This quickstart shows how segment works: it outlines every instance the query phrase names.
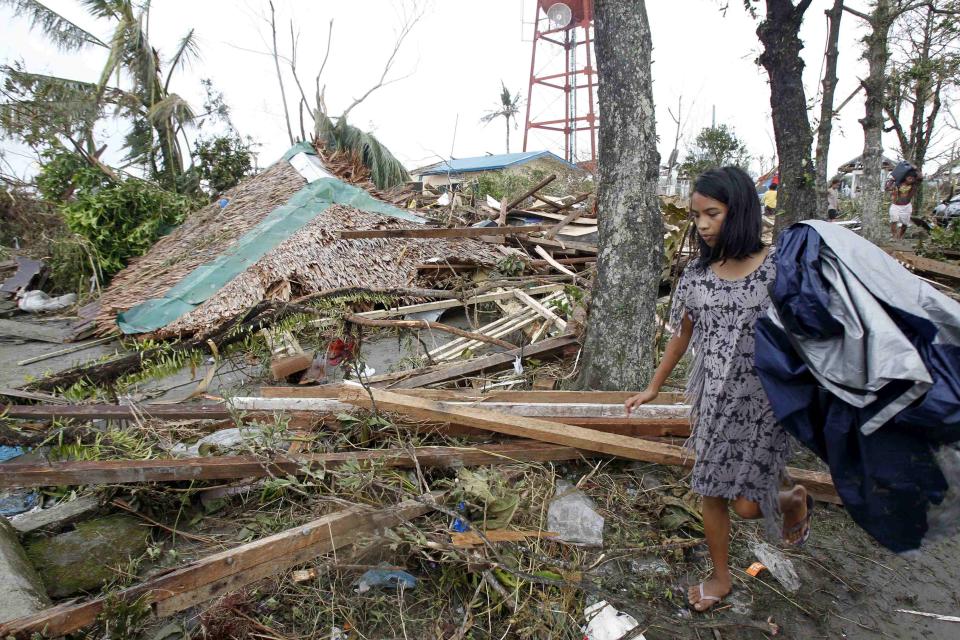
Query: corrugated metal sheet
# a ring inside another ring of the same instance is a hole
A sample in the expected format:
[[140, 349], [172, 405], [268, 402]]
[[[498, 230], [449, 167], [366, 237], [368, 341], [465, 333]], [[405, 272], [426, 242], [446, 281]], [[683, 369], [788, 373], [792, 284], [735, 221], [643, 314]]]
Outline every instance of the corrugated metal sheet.
[[531, 151], [526, 152], [485, 156], [448, 160], [411, 172], [415, 175], [439, 175], [451, 173], [456, 174], [472, 172], [496, 170], [523, 163], [542, 157], [549, 157], [576, 169], [577, 167], [548, 151]]

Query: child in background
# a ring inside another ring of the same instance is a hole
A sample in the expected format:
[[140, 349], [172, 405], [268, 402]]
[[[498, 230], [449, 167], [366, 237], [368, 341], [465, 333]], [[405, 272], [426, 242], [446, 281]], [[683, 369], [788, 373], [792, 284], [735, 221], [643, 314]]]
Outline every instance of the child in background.
[[700, 251], [685, 270], [677, 286], [669, 322], [673, 335], [648, 388], [625, 401], [626, 411], [653, 400], [691, 342], [695, 351], [686, 393], [690, 399], [693, 433], [688, 444], [698, 456], [692, 472], [692, 489], [702, 496], [703, 523], [714, 571], [710, 579], [689, 588], [688, 600], [699, 613], [710, 609], [730, 592], [732, 583], [728, 560], [730, 529], [730, 506], [742, 518], [766, 520], [768, 534], [780, 535], [789, 544], [801, 544], [809, 536], [812, 501], [801, 485], [781, 492], [789, 446], [787, 434], [776, 421], [754, 368], [754, 325], [771, 303], [767, 288], [776, 274], [775, 251], [761, 242], [761, 212], [752, 181], [747, 174], [734, 166], [705, 172], [697, 181], [689, 206], [695, 224], [690, 238]]
[[827, 192], [828, 220], [833, 221], [839, 217], [839, 206], [838, 202], [839, 196], [840, 179], [835, 178], [831, 180]]
[[772, 182], [763, 197], [763, 202], [765, 210], [764, 214], [771, 216], [775, 215], [777, 206], [778, 185], [776, 182]]

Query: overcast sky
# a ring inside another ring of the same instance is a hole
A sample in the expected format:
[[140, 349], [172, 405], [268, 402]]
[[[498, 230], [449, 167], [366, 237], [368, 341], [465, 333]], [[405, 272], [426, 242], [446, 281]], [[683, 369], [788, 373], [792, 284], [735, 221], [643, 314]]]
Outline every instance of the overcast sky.
[[[501, 80], [526, 99], [532, 45], [530, 35], [536, 0], [420, 0], [426, 12], [398, 56], [391, 77], [400, 79], [376, 92], [350, 114], [351, 124], [373, 131], [410, 169], [448, 157], [464, 157], [504, 152], [504, 121], [481, 125], [482, 114], [497, 106]], [[747, 144], [753, 157], [763, 157], [768, 167], [774, 148], [767, 75], [755, 61], [760, 52], [755, 21], [745, 13], [739, 0], [732, 0], [724, 17], [718, 0], [647, 0], [653, 39], [653, 75], [660, 151], [664, 160], [670, 153], [676, 126], [667, 111], [683, 96], [686, 141], [711, 122], [714, 107], [717, 122], [729, 125]], [[277, 159], [289, 146], [272, 58], [259, 52], [268, 51], [268, 3], [264, 0], [154, 0], [150, 26], [150, 40], [166, 56], [171, 56], [181, 36], [192, 27], [198, 31], [202, 58], [174, 76], [171, 88], [200, 109], [202, 102], [201, 78], [211, 78], [225, 96], [238, 129], [258, 142], [262, 167]], [[322, 78], [329, 112], [336, 115], [377, 81], [402, 21], [401, 0], [277, 0], [280, 48], [289, 50], [291, 18], [300, 38], [298, 65], [309, 95], [327, 44], [327, 24], [334, 19], [330, 59]], [[0, 19], [6, 26], [0, 48], [0, 61], [24, 60], [29, 70], [96, 81], [105, 57], [104, 50], [92, 47], [79, 54], [61, 54], [23, 19], [12, 20], [10, 10], [1, 8]], [[818, 97], [826, 33], [825, 11], [831, 0], [814, 0], [803, 27], [806, 95], [810, 101]], [[867, 71], [861, 57], [864, 26], [848, 13], [842, 19], [837, 103], [847, 97]], [[831, 171], [862, 151], [863, 100], [858, 96], [845, 107], [835, 125], [829, 165]], [[109, 23], [90, 19], [76, 0], [43, 0], [104, 40], [109, 40]], [[529, 147], [562, 153], [562, 140], [535, 133]], [[533, 109], [547, 116], [560, 106], [535, 96]], [[520, 151], [523, 133], [522, 111], [518, 129], [511, 131], [511, 151]], [[295, 87], [287, 84], [292, 114], [296, 118]], [[849, 0], [850, 7], [865, 10], [866, 0]], [[898, 157], [889, 139], [888, 155]], [[120, 144], [113, 135], [111, 151]], [[18, 153], [7, 141], [3, 148]]]

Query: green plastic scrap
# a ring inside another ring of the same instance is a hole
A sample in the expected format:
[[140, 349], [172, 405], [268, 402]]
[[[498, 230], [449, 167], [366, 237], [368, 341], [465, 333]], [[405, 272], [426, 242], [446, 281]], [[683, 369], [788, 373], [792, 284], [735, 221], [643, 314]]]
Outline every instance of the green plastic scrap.
[[[333, 178], [320, 178], [307, 185], [291, 197], [289, 201], [275, 209], [215, 259], [196, 268], [170, 289], [160, 298], [150, 299], [118, 315], [118, 326], [124, 334], [146, 333], [160, 329], [188, 313], [208, 299], [236, 277], [315, 218], [333, 204], [348, 205], [367, 212], [380, 214], [419, 224], [425, 222], [422, 218], [377, 200], [364, 190]], [[302, 143], [286, 153], [291, 156], [301, 152], [312, 152], [312, 148]]]

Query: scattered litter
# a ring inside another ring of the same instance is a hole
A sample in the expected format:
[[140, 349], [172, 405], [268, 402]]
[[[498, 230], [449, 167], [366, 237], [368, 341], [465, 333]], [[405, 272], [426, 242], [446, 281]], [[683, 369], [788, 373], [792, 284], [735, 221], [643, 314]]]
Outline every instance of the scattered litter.
[[791, 561], [780, 551], [774, 547], [764, 542], [754, 542], [750, 544], [750, 548], [760, 562], [787, 591], [792, 593], [798, 591], [801, 585], [799, 577]]
[[746, 573], [753, 577], [757, 577], [762, 571], [766, 570], [766, 566], [759, 562], [754, 562], [747, 568]]
[[398, 570], [393, 570], [371, 569], [364, 573], [359, 580], [356, 591], [358, 593], [364, 593], [375, 587], [388, 588], [401, 588], [405, 590], [414, 590], [417, 586], [417, 579], [412, 575], [404, 571]]
[[[187, 445], [180, 443], [175, 444], [170, 450], [171, 455], [178, 457], [196, 457], [223, 454], [253, 445], [267, 445], [267, 438], [262, 429], [255, 427], [225, 429], [201, 438], [191, 445]], [[275, 443], [279, 446], [282, 443]]]
[[[588, 621], [587, 625], [582, 629], [585, 640], [617, 640], [637, 627], [639, 623], [630, 615], [619, 611], [605, 601], [600, 601], [585, 609], [585, 617]], [[644, 640], [644, 635], [634, 636], [637, 640]]]
[[77, 294], [71, 293], [56, 297], [52, 297], [40, 290], [33, 290], [31, 291], [22, 291], [17, 294], [17, 305], [23, 311], [33, 313], [50, 312], [64, 309], [74, 305], [77, 301]]
[[640, 576], [669, 575], [672, 571], [670, 565], [659, 558], [655, 558], [644, 560], [634, 560], [630, 562], [631, 569], [634, 573]]
[[23, 489], [15, 490], [0, 490], [0, 516], [8, 517], [29, 511], [38, 505], [40, 500], [40, 494], [35, 490]]
[[0, 463], [17, 457], [26, 452], [24, 448], [17, 446], [12, 446], [0, 445]]
[[960, 622], [960, 617], [956, 616], [948, 616], [932, 613], [909, 610], [897, 609], [896, 612], [931, 618], [941, 621], [948, 622]]
[[556, 497], [551, 502], [548, 510], [547, 523], [548, 530], [558, 532], [559, 539], [565, 542], [590, 546], [602, 546], [604, 519], [595, 509], [593, 501], [570, 483], [559, 479], [556, 484]]

